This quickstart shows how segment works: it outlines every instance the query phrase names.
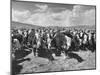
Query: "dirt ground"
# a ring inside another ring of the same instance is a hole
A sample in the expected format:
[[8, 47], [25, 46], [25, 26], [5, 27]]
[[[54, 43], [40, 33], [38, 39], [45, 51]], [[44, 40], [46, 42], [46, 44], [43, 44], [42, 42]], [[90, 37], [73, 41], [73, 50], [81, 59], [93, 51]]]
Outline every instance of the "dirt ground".
[[84, 61], [80, 63], [81, 62], [79, 62], [75, 59], [74, 58], [70, 58], [70, 59], [66, 57], [64, 60], [62, 57], [57, 57], [59, 58], [53, 61], [52, 62], [45, 58], [38, 57], [34, 57], [33, 54], [34, 53], [29, 54], [26, 58], [30, 58], [32, 60], [28, 61], [25, 61], [19, 64], [20, 65], [24, 66], [23, 67], [23, 68], [20, 73], [29, 73], [44, 72], [59, 71], [75, 70], [88, 69], [95, 69], [96, 68], [95, 65], [96, 65], [95, 60], [95, 52], [91, 53], [93, 52], [87, 51], [81, 51], [77, 52], [73, 52], [76, 53], [81, 57], [85, 60]]

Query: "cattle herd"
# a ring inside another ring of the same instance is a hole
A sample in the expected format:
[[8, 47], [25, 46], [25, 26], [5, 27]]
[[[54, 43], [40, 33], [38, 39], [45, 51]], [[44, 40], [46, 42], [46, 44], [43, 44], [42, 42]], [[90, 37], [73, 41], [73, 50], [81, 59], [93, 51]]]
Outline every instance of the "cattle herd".
[[21, 68], [22, 68], [22, 67], [18, 65], [20, 63], [27, 60], [28, 61], [30, 61], [30, 59], [28, 58], [25, 59], [24, 57], [33, 52], [33, 56], [36, 57], [40, 57], [48, 59], [50, 61], [54, 61], [56, 56], [57, 57], [62, 56], [62, 54], [66, 56], [67, 57], [76, 59], [79, 63], [83, 62], [85, 60], [83, 59], [78, 55], [73, 52], [76, 52], [81, 50], [84, 51], [88, 51], [88, 50], [92, 52], [95, 52], [96, 50], [96, 31], [91, 29], [76, 29], [78, 28], [68, 29], [65, 28], [61, 29], [44, 28], [39, 28], [37, 29], [11, 29], [11, 56], [12, 60], [11, 61], [12, 65], [11, 67], [12, 71], [12, 75], [15, 75], [19, 73]]

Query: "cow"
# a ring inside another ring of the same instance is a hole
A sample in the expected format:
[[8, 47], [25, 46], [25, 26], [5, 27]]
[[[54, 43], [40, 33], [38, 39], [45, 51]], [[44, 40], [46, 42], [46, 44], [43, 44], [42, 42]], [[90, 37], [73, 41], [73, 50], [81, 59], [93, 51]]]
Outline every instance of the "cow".
[[18, 34], [14, 34], [12, 37], [12, 41], [13, 43], [14, 39], [17, 39], [21, 45], [23, 42], [23, 36], [21, 34], [17, 33]]
[[95, 33], [89, 33], [89, 37], [88, 44], [88, 49], [92, 51], [93, 53], [96, 49], [96, 42]]
[[14, 75], [19, 74], [21, 69], [22, 69], [22, 66], [18, 64], [24, 61], [30, 61], [30, 58], [26, 58], [26, 59], [23, 58], [32, 52], [32, 50], [27, 50], [23, 47], [22, 47], [18, 49], [13, 53], [14, 55], [13, 59], [11, 60], [12, 62], [11, 61], [12, 65], [11, 68], [12, 66], [12, 72], [11, 70], [12, 73], [10, 74]]
[[64, 34], [58, 32], [58, 34], [57, 32], [51, 42], [51, 47], [53, 47], [57, 50], [53, 50], [56, 55], [59, 56], [60, 56], [61, 52], [62, 51], [63, 51], [62, 47], [65, 43], [66, 45], [66, 39]]
[[38, 56], [41, 57], [43, 57], [49, 59], [51, 61], [55, 59], [53, 58], [52, 53], [53, 53], [51, 49], [49, 49], [45, 41], [43, 40], [41, 40], [41, 44], [42, 43], [38, 49], [37, 53], [38, 51]]
[[[75, 42], [73, 42], [72, 38], [73, 40], [73, 36], [70, 34], [68, 33], [64, 34], [66, 33], [62, 34], [64, 33], [58, 33], [60, 34], [57, 33], [52, 41], [51, 42], [51, 46], [52, 44], [51, 48], [54, 47], [52, 50], [53, 54], [55, 53], [56, 56], [61, 56], [62, 53], [65, 53], [65, 55], [71, 58], [75, 58], [76, 59], [80, 62], [84, 61], [80, 56], [72, 52], [76, 50], [74, 49], [75, 47]], [[73, 46], [74, 46], [74, 47], [73, 48]]]
[[50, 33], [47, 33], [47, 44], [49, 50], [51, 46], [51, 40]]
[[28, 41], [31, 46], [31, 48], [34, 44], [35, 34], [35, 30], [33, 29], [31, 29], [28, 34]]

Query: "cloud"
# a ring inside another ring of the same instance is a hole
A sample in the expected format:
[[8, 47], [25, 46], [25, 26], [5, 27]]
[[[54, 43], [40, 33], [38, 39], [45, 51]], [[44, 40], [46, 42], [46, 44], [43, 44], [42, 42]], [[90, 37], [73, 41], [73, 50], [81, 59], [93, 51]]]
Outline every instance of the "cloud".
[[[25, 22], [30, 24], [37, 25], [44, 25], [45, 23], [46, 17], [44, 13], [36, 13], [32, 15], [30, 15], [32, 16], [25, 21]], [[44, 18], [44, 16], [45, 16], [45, 17]]]
[[26, 19], [30, 17], [31, 14], [30, 11], [27, 10], [21, 11], [16, 10], [12, 9], [12, 21], [16, 21], [21, 22], [25, 21]]
[[95, 13], [96, 15], [95, 10], [96, 9], [92, 9], [90, 10], [85, 12], [84, 15], [85, 18], [84, 21], [87, 25], [95, 25], [95, 18], [96, 20]]
[[46, 5], [35, 4], [35, 5], [38, 9], [34, 11], [37, 12], [46, 12], [47, 8], [48, 10], [48, 5], [44, 4]]
[[88, 6], [83, 6], [77, 5], [73, 6], [73, 9], [71, 10], [66, 9], [65, 11], [65, 9], [59, 12], [58, 12], [49, 11], [53, 9], [51, 8], [49, 8], [48, 5], [41, 5], [38, 4], [34, 5], [38, 8], [35, 10], [34, 9], [35, 13], [31, 13], [31, 12], [27, 10], [23, 11], [14, 10], [13, 8], [12, 13], [12, 20], [15, 21], [26, 23], [35, 25], [46, 26], [65, 26], [80, 25], [95, 25], [95, 9], [93, 8], [89, 9]]
[[91, 8], [93, 9], [84, 10], [86, 9], [86, 6], [84, 6], [76, 5], [75, 7], [74, 5], [72, 12], [72, 16], [70, 20], [71, 25], [95, 25], [95, 9]]
[[48, 13], [39, 13], [41, 12], [37, 13], [36, 13], [32, 15], [31, 16], [29, 19], [27, 19], [26, 23], [35, 24], [35, 25], [48, 26], [48, 25], [52, 26], [56, 26], [61, 25], [62, 26], [69, 25], [69, 19], [71, 12], [72, 11], [67, 10], [65, 11], [63, 11], [59, 13], [52, 13], [54, 12], [50, 13], [52, 12]]
[[70, 21], [69, 20], [71, 16], [72, 12], [69, 10], [64, 10], [64, 11], [57, 13], [53, 13], [51, 14], [52, 18], [52, 22], [55, 23], [56, 21], [56, 25], [65, 26], [66, 26], [70, 25]]

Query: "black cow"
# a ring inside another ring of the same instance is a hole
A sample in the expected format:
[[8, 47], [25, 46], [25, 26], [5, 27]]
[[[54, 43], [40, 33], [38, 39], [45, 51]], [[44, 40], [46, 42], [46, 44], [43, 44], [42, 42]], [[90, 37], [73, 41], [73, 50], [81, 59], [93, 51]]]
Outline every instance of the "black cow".
[[42, 43], [38, 49], [38, 51], [37, 52], [39, 57], [41, 57], [49, 59], [51, 61], [55, 59], [53, 57], [52, 54], [53, 53], [52, 50], [48, 49], [46, 42], [45, 43], [42, 39], [41, 42]]
[[18, 34], [14, 34], [12, 37], [12, 44], [14, 39], [18, 39], [18, 40], [20, 43], [21, 45], [23, 41], [23, 36], [22, 35], [17, 33]]
[[[70, 58], [74, 58], [78, 60], [80, 62], [84, 61], [83, 60], [78, 54], [72, 52], [75, 51], [75, 46], [76, 48], [75, 43], [75, 41], [71, 40], [70, 44], [71, 42], [71, 44], [68, 48], [67, 50], [66, 46], [64, 49], [63, 45], [66, 45], [66, 43], [68, 40], [64, 37], [67, 36], [67, 33], [66, 35], [62, 33], [58, 33], [60, 34], [56, 34], [56, 35], [52, 41], [51, 43], [52, 47], [50, 48], [55, 47], [52, 49], [52, 53], [53, 52], [57, 55], [55, 56], [60, 56], [61, 52], [64, 52], [66, 56], [69, 56]], [[71, 34], [68, 34], [68, 35], [72, 40], [73, 38]]]
[[33, 46], [35, 42], [35, 30], [33, 28], [30, 33], [28, 35], [27, 39], [31, 47], [33, 47]]
[[63, 52], [63, 50], [62, 46], [66, 44], [66, 40], [65, 35], [61, 33], [58, 33], [54, 35], [56, 36], [52, 39], [51, 43], [51, 47], [52, 47], [56, 48], [52, 50], [57, 56], [60, 56], [61, 52], [62, 50]]

